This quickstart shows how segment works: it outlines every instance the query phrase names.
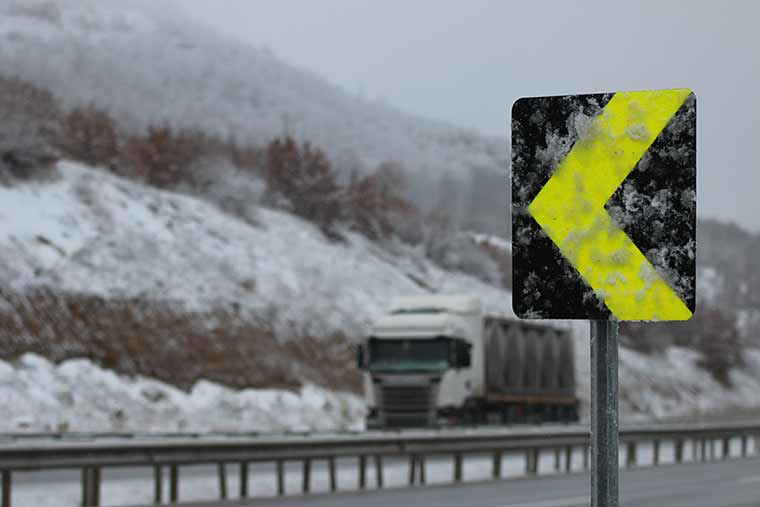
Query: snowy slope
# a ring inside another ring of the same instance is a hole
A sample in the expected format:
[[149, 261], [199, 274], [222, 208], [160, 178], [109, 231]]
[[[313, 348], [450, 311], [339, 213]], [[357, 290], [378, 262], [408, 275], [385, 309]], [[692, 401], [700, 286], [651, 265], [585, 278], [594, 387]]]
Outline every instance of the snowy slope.
[[[353, 96], [312, 73], [283, 63], [270, 53], [224, 37], [184, 17], [177, 6], [166, 1], [30, 0], [0, 0], [0, 74], [20, 77], [50, 90], [68, 106], [93, 103], [107, 109], [131, 129], [166, 123], [181, 127], [188, 127], [258, 145], [287, 133], [324, 148], [334, 161], [369, 171], [382, 161], [395, 160], [419, 175], [447, 173], [463, 175], [476, 170], [506, 174], [506, 146], [503, 140], [490, 139], [476, 133], [403, 113], [386, 105]], [[48, 59], [39, 55], [56, 55]]]
[[324, 336], [334, 332], [362, 333], [366, 325], [397, 295], [429, 292], [473, 292], [480, 295], [489, 311], [498, 314], [511, 313], [511, 295], [463, 274], [444, 271], [422, 256], [409, 251], [402, 255], [392, 254], [360, 236], [348, 232], [346, 242], [328, 242], [316, 227], [287, 213], [260, 208], [257, 215], [258, 226], [244, 222], [199, 199], [142, 186], [73, 162], [61, 162], [58, 166], [60, 177], [53, 182], [33, 182], [11, 187], [0, 187], [0, 278], [17, 290], [33, 286], [51, 286], [61, 290], [114, 297], [177, 301], [193, 311], [238, 304], [244, 314], [273, 321], [282, 338], [307, 335]]
[[[467, 276], [442, 270], [411, 250], [392, 253], [350, 232], [345, 243], [329, 243], [313, 225], [282, 212], [258, 208], [256, 224], [244, 222], [199, 199], [143, 186], [78, 163], [59, 162], [57, 179], [0, 187], [0, 277], [18, 291], [41, 285], [64, 291], [175, 302], [191, 311], [240, 304], [242, 315], [255, 319], [272, 319], [281, 339], [308, 334], [323, 336], [338, 330], [354, 336], [364, 334], [367, 325], [397, 295], [430, 291], [477, 293], [490, 313], [511, 316], [511, 294]], [[14, 406], [19, 417], [6, 421], [6, 429], [48, 429], [68, 424], [71, 429], [169, 428], [227, 428], [224, 416], [205, 418], [203, 408], [216, 402], [245, 414], [233, 427], [252, 429], [349, 427], [361, 416], [361, 404], [348, 395], [335, 395], [307, 386], [301, 394], [263, 394], [248, 390], [239, 393], [202, 381], [188, 394], [151, 380], [114, 375], [84, 360], [70, 361], [56, 367], [31, 354], [15, 364], [0, 363], [3, 406]], [[746, 368], [731, 375], [737, 388], [727, 391], [695, 365], [695, 352], [673, 348], [661, 357], [644, 356], [621, 349], [621, 408], [624, 418], [657, 417], [760, 406], [760, 355], [750, 350]], [[587, 415], [589, 358], [588, 325], [575, 323], [578, 392]], [[324, 424], [314, 422], [312, 397], [329, 409]], [[285, 410], [270, 401], [279, 396], [291, 409]], [[166, 393], [156, 403], [150, 389]], [[124, 417], [113, 416], [120, 408]]]

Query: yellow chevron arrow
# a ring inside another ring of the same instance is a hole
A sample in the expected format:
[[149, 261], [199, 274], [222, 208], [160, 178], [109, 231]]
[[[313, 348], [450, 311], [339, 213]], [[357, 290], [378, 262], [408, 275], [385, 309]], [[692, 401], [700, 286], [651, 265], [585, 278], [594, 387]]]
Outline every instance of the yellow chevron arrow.
[[666, 283], [632, 241], [612, 220], [604, 206], [690, 94], [688, 89], [616, 93], [579, 139], [548, 181], [528, 207], [529, 212], [618, 320], [689, 320], [691, 312], [670, 286]]

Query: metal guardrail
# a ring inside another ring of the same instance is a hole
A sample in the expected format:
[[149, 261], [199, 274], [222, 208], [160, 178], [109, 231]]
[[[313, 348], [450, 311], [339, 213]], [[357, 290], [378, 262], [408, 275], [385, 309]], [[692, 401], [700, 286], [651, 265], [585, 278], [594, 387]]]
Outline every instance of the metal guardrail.
[[[179, 468], [184, 465], [214, 464], [218, 466], [220, 498], [227, 498], [227, 464], [237, 464], [240, 472], [239, 497], [248, 497], [248, 464], [256, 462], [268, 462], [276, 464], [277, 494], [284, 495], [284, 462], [302, 462], [302, 492], [310, 492], [311, 467], [314, 460], [325, 460], [328, 465], [330, 489], [336, 491], [336, 459], [351, 457], [357, 459], [358, 487], [364, 489], [367, 483], [367, 460], [373, 460], [377, 487], [383, 487], [383, 457], [401, 456], [409, 458], [409, 484], [425, 484], [425, 458], [434, 456], [451, 455], [453, 460], [453, 482], [462, 482], [463, 457], [468, 454], [493, 455], [492, 478], [501, 478], [502, 456], [524, 452], [527, 474], [536, 475], [541, 450], [555, 450], [555, 467], [559, 469], [561, 452], [565, 452], [565, 470], [569, 472], [573, 449], [583, 448], [584, 468], [588, 467], [589, 430], [584, 426], [551, 426], [527, 428], [487, 428], [355, 433], [319, 435], [297, 434], [267, 435], [226, 433], [144, 434], [97, 433], [61, 434], [0, 434], [0, 472], [2, 476], [2, 507], [11, 507], [12, 472], [19, 471], [62, 469], [81, 469], [82, 506], [100, 505], [101, 469], [107, 467], [146, 466], [154, 469], [154, 504], [160, 504], [165, 500], [162, 489], [164, 468], [169, 470], [169, 502], [178, 503]], [[741, 456], [749, 455], [748, 438], [754, 437], [756, 454], [760, 443], [760, 421], [731, 423], [651, 424], [623, 427], [620, 432], [621, 443], [626, 447], [626, 465], [636, 465], [636, 446], [642, 442], [653, 442], [653, 464], [659, 464], [660, 442], [673, 442], [675, 463], [683, 460], [684, 442], [692, 441], [693, 459], [707, 459], [708, 444], [712, 447], [716, 441], [722, 442], [722, 457], [729, 456], [731, 439], [741, 439]]]

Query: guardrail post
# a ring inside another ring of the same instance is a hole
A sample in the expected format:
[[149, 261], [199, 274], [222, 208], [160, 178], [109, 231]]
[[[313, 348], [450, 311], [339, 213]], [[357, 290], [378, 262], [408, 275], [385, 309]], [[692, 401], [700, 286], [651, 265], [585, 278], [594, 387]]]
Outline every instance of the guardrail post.
[[99, 467], [86, 467], [81, 469], [82, 502], [82, 507], [95, 507], [100, 505], [100, 482], [101, 472]]
[[526, 473], [529, 475], [536, 475], [538, 467], [539, 455], [539, 449], [534, 448], [526, 450]]
[[12, 478], [11, 471], [7, 470], [2, 470], [2, 507], [11, 507], [12, 482]]
[[159, 506], [162, 502], [162, 481], [162, 469], [161, 465], [154, 465], [154, 504]]
[[336, 466], [336, 460], [334, 456], [330, 456], [328, 459], [329, 478], [330, 484], [330, 491], [334, 493], [337, 489]]
[[660, 441], [658, 440], [654, 440], [653, 445], [653, 462], [654, 466], [658, 466], [660, 461]]
[[501, 479], [502, 457], [502, 451], [496, 451], [493, 456], [493, 469], [492, 474], [494, 479]]
[[227, 486], [226, 465], [222, 461], [217, 464], [219, 484], [220, 499], [227, 499]]
[[746, 434], [741, 436], [741, 456], [743, 457], [747, 457], [747, 448], [748, 438]]
[[588, 470], [589, 466], [589, 459], [590, 447], [586, 444], [583, 448], [583, 468], [584, 470]]
[[409, 485], [413, 485], [415, 482], [416, 462], [416, 458], [414, 454], [410, 454], [409, 457]]
[[90, 499], [90, 483], [89, 468], [81, 468], [81, 507], [88, 507]]
[[637, 462], [636, 451], [636, 442], [632, 441], [627, 443], [626, 458], [626, 466], [627, 468], [635, 466]]
[[305, 458], [303, 461], [302, 486], [302, 490], [304, 494], [309, 492], [310, 490], [311, 463], [311, 458]]
[[674, 443], [674, 456], [676, 463], [682, 463], [683, 459], [683, 455], [684, 443], [683, 439], [676, 439]]
[[560, 470], [561, 456], [561, 449], [559, 448], [555, 448], [554, 465], [555, 472]]
[[420, 477], [420, 484], [425, 485], [426, 483], [425, 456], [423, 455], [418, 455], [418, 464], [420, 469], [419, 473]]
[[462, 452], [458, 452], [454, 454], [454, 482], [462, 482]]
[[102, 472], [100, 467], [95, 467], [92, 472], [93, 476], [93, 506], [99, 506], [100, 504], [101, 477]]
[[714, 438], [710, 438], [710, 459], [715, 459], [716, 457], [715, 440]]
[[170, 464], [170, 488], [169, 494], [171, 503], [177, 503], [179, 498], [179, 466], [176, 464]]
[[700, 457], [701, 461], [706, 461], [707, 457], [707, 442], [705, 438], [702, 438], [700, 444]]
[[565, 453], [565, 472], [568, 473], [571, 471], [572, 467], [572, 455], [573, 447], [571, 446], [566, 446]]
[[722, 441], [722, 459], [725, 460], [729, 458], [730, 456], [730, 438], [726, 437], [724, 437]]
[[359, 476], [358, 481], [360, 490], [364, 490], [366, 487], [366, 456], [360, 455], [358, 458], [358, 468], [359, 466], [358, 472]]
[[376, 479], [378, 489], [382, 489], [384, 480], [383, 479], [383, 472], [382, 455], [375, 455], [374, 459], [375, 463]]
[[240, 474], [240, 490], [239, 494], [240, 498], [248, 498], [248, 490], [249, 472], [248, 468], [249, 466], [248, 462], [241, 462], [239, 476]]
[[284, 483], [284, 464], [283, 460], [277, 460], [276, 466], [277, 470], [277, 488], [278, 496], [283, 496], [285, 492]]

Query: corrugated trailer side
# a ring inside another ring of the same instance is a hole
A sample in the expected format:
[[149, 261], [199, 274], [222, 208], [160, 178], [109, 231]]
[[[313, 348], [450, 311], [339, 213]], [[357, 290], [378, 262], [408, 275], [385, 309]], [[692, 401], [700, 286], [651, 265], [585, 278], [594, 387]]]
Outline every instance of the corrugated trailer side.
[[485, 408], [488, 413], [499, 412], [503, 421], [541, 420], [546, 421], [577, 421], [578, 414], [575, 387], [574, 345], [570, 331], [554, 327], [501, 318], [486, 317], [484, 324], [485, 378], [486, 384]]

